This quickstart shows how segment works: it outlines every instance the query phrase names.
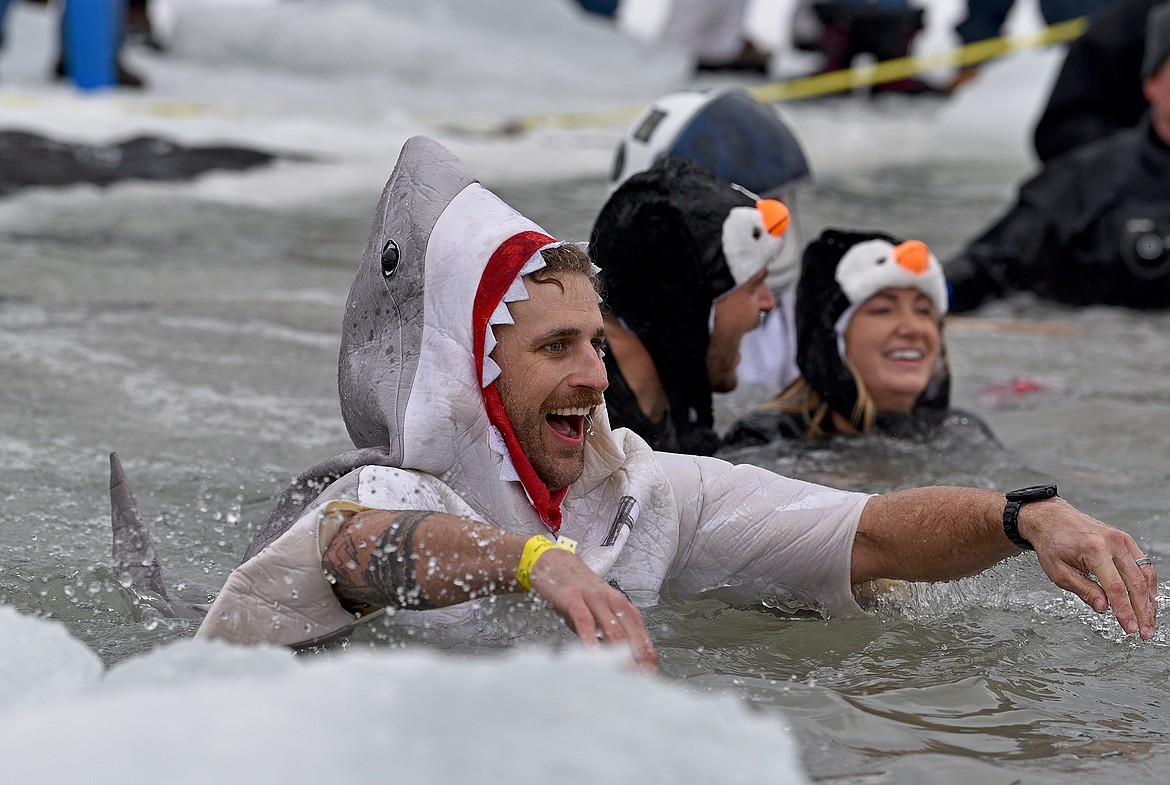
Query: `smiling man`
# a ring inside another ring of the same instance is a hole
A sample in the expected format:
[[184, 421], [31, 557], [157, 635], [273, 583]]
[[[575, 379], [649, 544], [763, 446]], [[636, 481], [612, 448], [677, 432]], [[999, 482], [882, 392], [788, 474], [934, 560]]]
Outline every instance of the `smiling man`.
[[607, 383], [601, 359], [604, 331], [593, 266], [581, 247], [556, 241], [484, 189], [460, 160], [428, 138], [409, 139], [382, 198], [344, 316], [338, 379], [343, 416], [357, 449], [311, 467], [285, 492], [219, 594], [200, 629], [200, 637], [305, 646], [331, 639], [388, 609], [436, 616], [433, 624], [467, 623], [468, 629], [535, 609], [528, 592], [558, 612], [586, 646], [604, 642], [626, 644], [635, 663], [652, 669], [658, 658], [639, 611], [667, 596], [809, 609], [835, 617], [862, 614], [851, 586], [872, 579], [945, 580], [967, 576], [1032, 546], [1047, 574], [1100, 612], [1111, 609], [1125, 630], [1147, 639], [1154, 634], [1156, 573], [1132, 538], [1075, 510], [1052, 492], [1031, 490], [1011, 497], [982, 489], [928, 488], [877, 496], [834, 490], [711, 458], [656, 452], [628, 429], [612, 429], [602, 397]]
[[[594, 410], [602, 404], [607, 381], [601, 359], [605, 337], [595, 290], [588, 276], [591, 265], [581, 249], [561, 245], [545, 254], [554, 262], [529, 278], [529, 298], [512, 304], [509, 309], [515, 323], [494, 328], [498, 343], [492, 358], [509, 373], [502, 374], [497, 383], [500, 397], [523, 453], [530, 457], [537, 475], [551, 490], [560, 490], [575, 481], [584, 469], [584, 438]], [[555, 277], [560, 269], [569, 272]]]

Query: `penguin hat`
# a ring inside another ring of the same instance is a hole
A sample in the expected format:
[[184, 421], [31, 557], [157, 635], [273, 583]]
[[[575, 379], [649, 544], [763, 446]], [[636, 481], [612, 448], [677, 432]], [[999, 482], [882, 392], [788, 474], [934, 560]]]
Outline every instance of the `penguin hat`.
[[798, 273], [798, 264], [782, 252], [790, 218], [787, 207], [777, 200], [760, 198], [745, 189], [720, 178], [693, 160], [670, 155], [625, 180], [607, 199], [592, 229], [590, 253], [601, 272], [607, 306], [642, 341], [652, 358], [670, 400], [672, 417], [709, 426], [714, 418], [705, 358], [709, 344], [713, 304], [766, 269], [769, 286], [791, 288]]
[[[914, 415], [944, 414], [949, 405], [949, 376], [941, 334], [941, 320], [948, 310], [948, 291], [941, 264], [925, 244], [916, 240], [901, 241], [882, 233], [828, 229], [805, 249], [796, 297], [797, 366], [808, 385], [836, 411], [848, 416], [857, 427], [864, 423], [867, 397], [859, 396], [858, 380], [846, 357], [845, 334], [859, 307], [876, 294], [889, 288], [913, 288], [930, 299], [940, 320], [939, 357], [933, 376], [914, 407]], [[874, 414], [878, 427], [886, 427], [891, 417], [879, 411]]]

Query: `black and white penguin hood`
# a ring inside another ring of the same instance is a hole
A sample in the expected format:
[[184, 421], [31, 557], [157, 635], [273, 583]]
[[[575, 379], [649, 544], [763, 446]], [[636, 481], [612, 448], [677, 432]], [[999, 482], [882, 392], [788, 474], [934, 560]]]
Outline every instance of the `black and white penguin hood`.
[[670, 400], [671, 414], [677, 423], [712, 425], [712, 402], [705, 361], [713, 303], [765, 268], [769, 268], [769, 281], [781, 286], [792, 286], [798, 266], [781, 256], [789, 218], [787, 208], [777, 200], [762, 200], [742, 188], [718, 178], [700, 164], [682, 157], [665, 157], [650, 168], [628, 178], [606, 201], [592, 229], [590, 253], [601, 269], [607, 305], [642, 342], [652, 358]]

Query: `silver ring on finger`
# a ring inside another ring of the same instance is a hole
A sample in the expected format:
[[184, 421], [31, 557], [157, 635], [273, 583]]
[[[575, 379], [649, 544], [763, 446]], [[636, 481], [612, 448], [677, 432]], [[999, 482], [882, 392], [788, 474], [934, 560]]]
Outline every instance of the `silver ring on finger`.
[[1140, 557], [1142, 558], [1135, 559], [1135, 563], [1140, 567], [1146, 565], [1152, 565], [1152, 559], [1147, 556]]

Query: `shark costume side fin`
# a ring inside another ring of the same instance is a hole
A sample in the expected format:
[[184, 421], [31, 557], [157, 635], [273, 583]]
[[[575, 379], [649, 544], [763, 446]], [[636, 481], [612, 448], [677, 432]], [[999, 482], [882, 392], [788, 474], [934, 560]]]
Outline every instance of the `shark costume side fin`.
[[136, 498], [116, 453], [110, 453], [110, 489], [113, 538], [112, 553], [115, 570], [120, 574], [129, 574], [135, 587], [148, 589], [163, 598], [168, 599], [156, 550], [148, 529], [139, 512]]

